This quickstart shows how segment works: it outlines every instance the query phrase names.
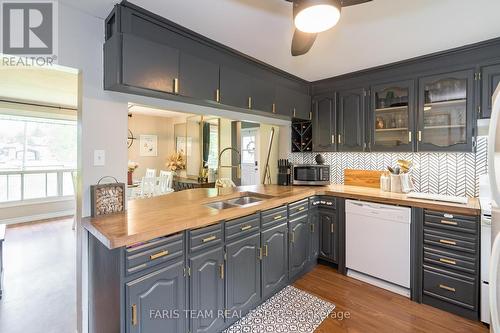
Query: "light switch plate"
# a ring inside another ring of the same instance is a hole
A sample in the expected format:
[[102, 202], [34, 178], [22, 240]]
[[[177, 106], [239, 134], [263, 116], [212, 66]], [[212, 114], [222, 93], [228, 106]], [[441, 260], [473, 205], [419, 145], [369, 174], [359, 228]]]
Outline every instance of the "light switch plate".
[[94, 150], [94, 166], [104, 166], [105, 164], [105, 150]]

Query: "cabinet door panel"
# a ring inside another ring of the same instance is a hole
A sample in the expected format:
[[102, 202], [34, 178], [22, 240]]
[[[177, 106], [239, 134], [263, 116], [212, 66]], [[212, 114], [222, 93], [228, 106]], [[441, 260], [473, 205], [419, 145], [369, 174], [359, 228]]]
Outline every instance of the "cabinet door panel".
[[370, 147], [372, 151], [412, 151], [413, 141], [414, 136], [413, 132], [414, 128], [414, 91], [415, 89], [413, 81], [404, 81], [374, 86], [371, 89], [371, 104], [369, 116], [370, 132], [371, 143]]
[[286, 87], [280, 86], [276, 86], [276, 95], [275, 99], [276, 107], [276, 113], [288, 116], [299, 119], [306, 120], [311, 120], [311, 99], [309, 95], [297, 91]]
[[333, 220], [331, 215], [320, 212], [319, 214], [320, 236], [320, 256], [329, 259], [333, 257], [332, 240], [332, 228]]
[[419, 151], [472, 151], [473, 129], [475, 125], [475, 116], [473, 108], [474, 74], [474, 70], [466, 70], [425, 77], [420, 79], [419, 88], [419, 106], [418, 110], [419, 120], [419, 125], [417, 137]]
[[291, 222], [290, 223], [289, 269], [289, 273], [290, 279], [293, 279], [301, 274], [305, 270], [309, 257], [310, 234], [308, 220], [308, 215], [304, 215]]
[[278, 289], [286, 284], [288, 277], [288, 228], [287, 223], [284, 223], [262, 232], [262, 244], [264, 253], [264, 257], [262, 263], [262, 292], [264, 299], [275, 293]]
[[252, 109], [261, 111], [272, 112], [273, 110], [273, 106], [275, 95], [275, 90], [274, 85], [270, 82], [258, 79], [253, 79], [252, 83], [252, 87], [251, 98], [252, 96], [251, 105]]
[[339, 118], [337, 143], [340, 151], [346, 152], [363, 151], [365, 146], [365, 90], [361, 88], [360, 89], [356, 89], [339, 92], [338, 114]]
[[220, 89], [221, 103], [236, 107], [248, 109], [249, 98], [252, 93], [252, 88], [253, 80], [247, 75], [243, 73], [226, 66], [221, 66], [220, 71]]
[[185, 301], [186, 297], [186, 287], [184, 273], [184, 262], [180, 261], [145, 276], [137, 279], [126, 284], [126, 295], [127, 303], [126, 314], [127, 332], [132, 333], [152, 333], [175, 332], [186, 332], [186, 323], [184, 311], [186, 307]]
[[147, 40], [130, 35], [123, 34], [123, 62], [122, 66], [123, 74], [123, 84], [136, 87], [171, 93], [174, 93], [174, 79], [178, 78], [179, 66], [179, 51], [162, 44], [151, 42]]
[[210, 313], [213, 315], [201, 316], [194, 316], [191, 319], [191, 331], [199, 333], [204, 332], [218, 332], [224, 327], [224, 318], [217, 314], [224, 309], [224, 273], [220, 271], [223, 270], [224, 256], [222, 246], [211, 250], [204, 250], [199, 254], [194, 256], [189, 259], [189, 267], [191, 268], [190, 287], [190, 310], [197, 311], [202, 311], [199, 313]]
[[194, 98], [204, 100], [216, 101], [217, 93], [216, 93], [219, 86], [219, 65], [191, 55], [186, 53], [181, 53], [180, 58], [179, 83], [179, 91], [180, 95]]
[[314, 135], [313, 144], [313, 151], [320, 152], [328, 152], [335, 151], [336, 147], [335, 143], [336, 141], [336, 133], [335, 129], [336, 123], [335, 97], [331, 95], [313, 98], [313, 131]]
[[494, 92], [496, 88], [500, 83], [500, 64], [496, 65], [488, 66], [482, 68], [481, 73], [481, 118], [490, 118], [492, 109], [492, 97]]
[[230, 312], [237, 311], [242, 311], [243, 316], [249, 310], [253, 308], [255, 304], [259, 303], [261, 292], [261, 267], [259, 258], [260, 242], [260, 235], [259, 233], [226, 245], [227, 259], [226, 296], [226, 307]]
[[319, 255], [320, 243], [320, 230], [319, 217], [319, 213], [317, 209], [314, 209], [310, 211], [310, 215], [311, 219], [310, 222], [311, 234], [311, 238], [310, 245], [311, 243], [310, 256], [310, 261], [315, 262], [317, 259]]

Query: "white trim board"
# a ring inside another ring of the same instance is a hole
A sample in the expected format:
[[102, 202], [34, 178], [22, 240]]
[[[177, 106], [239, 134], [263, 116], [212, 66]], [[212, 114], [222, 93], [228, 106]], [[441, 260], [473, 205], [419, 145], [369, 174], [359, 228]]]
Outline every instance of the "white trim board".
[[72, 210], [67, 210], [50, 213], [30, 215], [31, 216], [23, 216], [19, 217], [0, 220], [0, 224], [5, 224], [7, 225], [21, 223], [32, 222], [36, 221], [49, 219], [63, 217], [68, 216], [72, 216], [75, 214], [75, 210], [71, 209]]

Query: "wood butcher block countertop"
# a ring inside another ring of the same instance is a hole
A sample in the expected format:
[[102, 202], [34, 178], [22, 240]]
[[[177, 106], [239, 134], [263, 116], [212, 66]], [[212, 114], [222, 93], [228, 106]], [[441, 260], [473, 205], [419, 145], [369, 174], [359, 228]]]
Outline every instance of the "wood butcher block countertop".
[[[217, 223], [222, 220], [228, 220], [240, 217], [264, 210], [276, 207], [315, 195], [327, 195], [397, 205], [417, 207], [464, 215], [480, 215], [479, 200], [471, 198], [466, 205], [408, 198], [404, 194], [384, 192], [378, 189], [357, 186], [335, 185], [317, 187], [303, 186], [257, 185], [223, 189], [219, 196], [216, 189], [197, 189], [187, 190], [153, 198], [132, 200], [128, 202], [128, 210], [123, 213], [94, 218], [83, 218], [83, 225], [86, 229], [110, 249], [126, 246], [186, 230], [199, 228]], [[249, 192], [257, 193], [271, 197], [251, 206], [230, 208], [219, 210], [203, 205], [207, 203], [243, 196]]]

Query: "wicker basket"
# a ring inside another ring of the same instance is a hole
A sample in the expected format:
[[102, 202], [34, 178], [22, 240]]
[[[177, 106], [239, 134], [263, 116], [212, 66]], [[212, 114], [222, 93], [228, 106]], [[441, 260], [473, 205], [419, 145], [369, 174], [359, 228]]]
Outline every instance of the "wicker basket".
[[[125, 183], [120, 183], [113, 177], [107, 176], [101, 178], [96, 185], [91, 185], [90, 189], [91, 191], [91, 213], [92, 217], [96, 217], [123, 212], [125, 209]], [[115, 182], [111, 183], [101, 184], [101, 181], [106, 178], [112, 178]]]

